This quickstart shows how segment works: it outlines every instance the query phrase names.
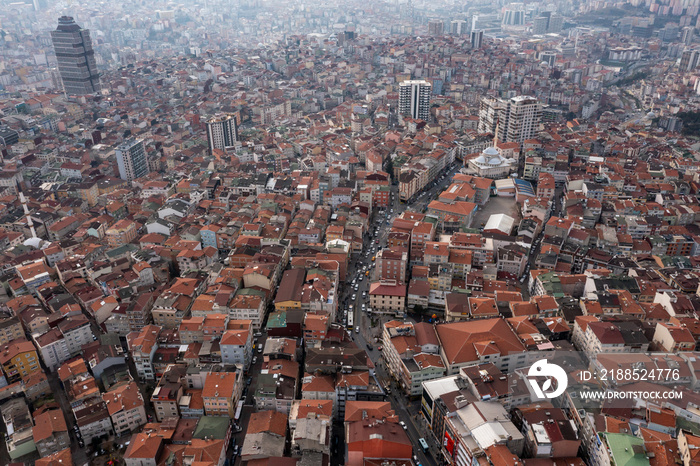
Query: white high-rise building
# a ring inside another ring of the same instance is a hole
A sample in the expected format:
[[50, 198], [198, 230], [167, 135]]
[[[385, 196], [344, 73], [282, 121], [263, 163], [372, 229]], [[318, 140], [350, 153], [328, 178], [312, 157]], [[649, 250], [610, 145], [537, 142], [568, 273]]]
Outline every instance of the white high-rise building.
[[499, 142], [516, 142], [521, 143], [526, 140], [536, 137], [542, 117], [542, 103], [533, 97], [525, 96], [517, 96], [507, 100], [488, 97], [483, 99], [480, 106], [478, 131], [482, 133], [493, 133], [498, 131], [497, 137]]
[[399, 113], [402, 115], [407, 115], [415, 119], [420, 119], [425, 121], [429, 121], [430, 111], [430, 100], [432, 89], [432, 84], [424, 80], [407, 80], [399, 84]]
[[120, 178], [125, 180], [130, 183], [135, 179], [145, 176], [149, 173], [149, 168], [144, 146], [143, 140], [139, 139], [130, 138], [118, 146], [116, 150], [117, 163], [119, 168]]
[[210, 155], [214, 149], [226, 150], [235, 147], [236, 141], [238, 141], [238, 130], [235, 116], [230, 114], [218, 114], [207, 120], [207, 135]]

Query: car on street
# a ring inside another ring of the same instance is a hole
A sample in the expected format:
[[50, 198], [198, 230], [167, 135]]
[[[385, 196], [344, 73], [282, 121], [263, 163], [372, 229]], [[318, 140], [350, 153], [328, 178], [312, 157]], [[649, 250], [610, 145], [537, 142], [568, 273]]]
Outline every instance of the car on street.
[[374, 349], [372, 344], [368, 343], [367, 342], [366, 346], [369, 350], [373, 350]]
[[405, 430], [409, 429], [408, 428], [405, 422], [404, 421], [400, 421], [399, 423], [401, 427]]
[[246, 381], [246, 385], [249, 385], [247, 386], [251, 385], [253, 379], [251, 378], [253, 377], [248, 377]]

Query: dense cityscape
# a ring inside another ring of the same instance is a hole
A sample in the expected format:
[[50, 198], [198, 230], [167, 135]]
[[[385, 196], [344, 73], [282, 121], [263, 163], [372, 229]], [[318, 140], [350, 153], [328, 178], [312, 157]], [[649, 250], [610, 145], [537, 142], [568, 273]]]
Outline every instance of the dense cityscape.
[[313, 466], [700, 466], [700, 0], [437, 1], [308, 3], [296, 0], [110, 1], [0, 0], [0, 431], [0, 464], [48, 466]]

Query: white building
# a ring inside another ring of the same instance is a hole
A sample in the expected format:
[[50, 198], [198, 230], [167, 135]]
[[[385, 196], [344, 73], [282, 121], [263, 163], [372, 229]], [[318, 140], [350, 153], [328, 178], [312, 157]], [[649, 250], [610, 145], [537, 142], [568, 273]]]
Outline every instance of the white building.
[[143, 177], [149, 173], [149, 169], [145, 150], [143, 140], [139, 139], [130, 138], [118, 146], [116, 150], [116, 156], [121, 179], [128, 181], [130, 183], [135, 179]]
[[224, 150], [234, 148], [238, 139], [238, 130], [235, 116], [230, 114], [218, 114], [207, 120], [207, 137], [210, 155], [216, 149]]
[[407, 80], [399, 84], [399, 113], [402, 115], [408, 115], [414, 119], [420, 119], [425, 121], [429, 121], [430, 111], [430, 100], [432, 89], [432, 84], [424, 80]]
[[32, 336], [40, 352], [45, 366], [51, 371], [55, 370], [64, 362], [69, 359], [71, 355], [69, 351], [64, 337], [57, 327], [43, 334]]
[[499, 142], [516, 142], [521, 143], [538, 135], [542, 114], [542, 103], [533, 97], [523, 96], [517, 96], [506, 100], [489, 97], [482, 100], [479, 113], [479, 121], [478, 132], [483, 133], [497, 133]]
[[84, 316], [76, 316], [74, 317], [69, 317], [62, 321], [58, 326], [62, 333], [63, 334], [68, 352], [72, 355], [80, 353], [83, 345], [90, 343], [95, 339], [89, 322]]
[[220, 345], [222, 363], [225, 364], [235, 365], [244, 368], [248, 367], [252, 358], [252, 333], [248, 330], [228, 330], [221, 336]]
[[468, 166], [471, 172], [477, 176], [485, 178], [496, 179], [506, 178], [513, 172], [517, 170], [517, 163], [514, 159], [504, 158], [496, 148], [492, 147], [488, 147], [476, 158], [469, 160]]

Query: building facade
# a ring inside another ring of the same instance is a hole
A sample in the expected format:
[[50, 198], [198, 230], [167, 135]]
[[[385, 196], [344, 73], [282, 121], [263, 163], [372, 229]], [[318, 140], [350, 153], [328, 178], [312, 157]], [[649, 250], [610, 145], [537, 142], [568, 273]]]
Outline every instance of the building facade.
[[399, 84], [399, 113], [402, 115], [407, 115], [415, 119], [420, 119], [425, 121], [429, 121], [430, 111], [430, 98], [432, 90], [432, 86], [429, 82], [422, 80], [407, 80]]
[[207, 137], [210, 155], [215, 149], [226, 150], [235, 147], [235, 144], [238, 139], [238, 130], [236, 120], [234, 115], [226, 114], [217, 114], [208, 120], [206, 124], [207, 128]]
[[515, 96], [507, 100], [489, 97], [482, 100], [479, 113], [479, 123], [478, 130], [482, 133], [497, 133], [498, 142], [513, 142], [522, 143], [526, 140], [535, 138], [538, 134], [542, 115], [542, 104], [536, 98], [527, 96]]
[[57, 29], [51, 32], [51, 35], [59, 71], [65, 92], [71, 95], [81, 95], [92, 94], [100, 91], [100, 82], [89, 30], [83, 29], [74, 21], [73, 17], [60, 16]]
[[134, 180], [149, 174], [149, 169], [143, 140], [139, 139], [130, 138], [118, 146], [116, 150], [116, 154], [120, 178], [130, 183]]

